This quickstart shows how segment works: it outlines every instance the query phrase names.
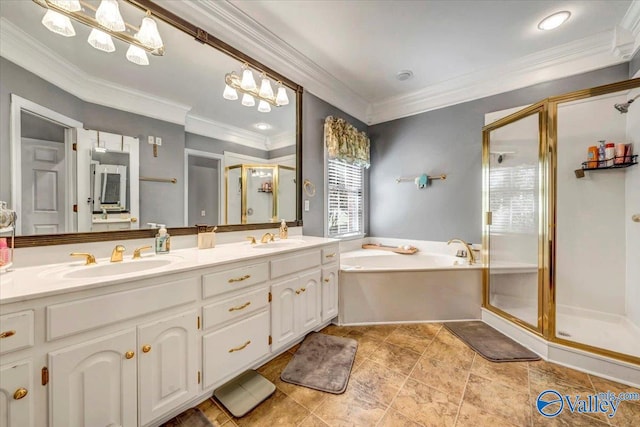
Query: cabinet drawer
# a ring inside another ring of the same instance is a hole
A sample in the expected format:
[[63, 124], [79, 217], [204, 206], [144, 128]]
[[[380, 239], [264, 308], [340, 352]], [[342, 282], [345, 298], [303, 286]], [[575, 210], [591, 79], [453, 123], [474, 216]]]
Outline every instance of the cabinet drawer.
[[33, 310], [24, 311], [0, 316], [0, 354], [2, 354], [13, 351], [33, 346], [34, 342], [34, 314]]
[[207, 329], [230, 320], [243, 316], [262, 308], [268, 305], [268, 288], [264, 287], [238, 296], [220, 301], [203, 307], [203, 329]]
[[327, 264], [333, 262], [335, 262], [339, 260], [339, 248], [337, 245], [333, 245], [329, 247], [327, 247], [322, 249], [322, 264]]
[[198, 297], [198, 277], [192, 277], [166, 283], [161, 285], [153, 286], [74, 301], [46, 307], [47, 317], [47, 340], [51, 340], [150, 313], [195, 301]]
[[204, 374], [203, 383], [204, 388], [209, 387], [223, 379], [238, 373], [269, 352], [268, 338], [269, 334], [269, 311], [264, 311], [230, 326], [204, 336], [203, 341], [203, 370]]
[[309, 269], [321, 264], [321, 255], [319, 250], [314, 251], [295, 255], [290, 255], [276, 259], [271, 261], [271, 277], [272, 279], [280, 277], [300, 271]]
[[252, 264], [203, 276], [203, 298], [207, 298], [227, 292], [236, 290], [266, 281], [268, 278], [268, 263]]

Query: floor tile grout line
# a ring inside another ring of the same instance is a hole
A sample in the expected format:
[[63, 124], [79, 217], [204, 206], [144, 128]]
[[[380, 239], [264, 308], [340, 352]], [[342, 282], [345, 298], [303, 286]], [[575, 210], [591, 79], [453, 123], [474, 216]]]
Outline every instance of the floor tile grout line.
[[462, 406], [464, 402], [464, 399], [471, 374], [471, 373], [475, 359], [475, 358], [479, 356], [474, 352], [474, 355], [472, 359], [471, 365], [468, 370], [467, 377], [458, 406], [458, 409], [455, 416], [453, 426], [456, 426]]

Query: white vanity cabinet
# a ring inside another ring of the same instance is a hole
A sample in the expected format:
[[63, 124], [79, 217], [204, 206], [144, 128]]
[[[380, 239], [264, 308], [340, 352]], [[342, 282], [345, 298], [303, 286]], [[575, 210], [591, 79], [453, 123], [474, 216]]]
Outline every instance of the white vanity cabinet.
[[339, 249], [338, 245], [329, 245], [322, 249], [322, 279], [321, 283], [322, 305], [322, 322], [330, 321], [338, 315], [338, 283], [339, 261]]
[[33, 427], [33, 392], [34, 386], [32, 372], [32, 362], [27, 360], [0, 366], [0, 427]]

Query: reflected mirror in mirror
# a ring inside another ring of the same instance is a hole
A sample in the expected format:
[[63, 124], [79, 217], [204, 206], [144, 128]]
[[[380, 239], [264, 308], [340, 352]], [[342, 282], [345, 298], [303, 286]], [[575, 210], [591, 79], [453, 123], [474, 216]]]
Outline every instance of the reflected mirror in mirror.
[[[297, 101], [298, 91], [284, 86], [290, 104], [271, 107], [270, 112], [258, 111], [258, 101], [254, 107], [244, 106], [240, 100], [223, 99], [226, 75], [232, 72], [241, 76], [242, 62], [210, 46], [195, 41], [193, 37], [156, 18], [164, 46], [163, 56], [147, 54], [149, 65], [139, 65], [127, 60], [128, 44], [114, 38], [115, 52], [107, 53], [93, 48], [87, 41], [91, 28], [71, 20], [76, 36], [64, 37], [50, 32], [41, 22], [46, 10], [39, 1], [5, 1], [0, 12], [1, 47], [0, 70], [3, 82], [0, 95], [3, 107], [0, 112], [3, 133], [0, 145], [0, 197], [19, 213], [18, 235], [28, 235], [146, 228], [148, 223], [163, 223], [169, 227], [192, 226], [196, 224], [246, 224], [297, 220]], [[276, 193], [258, 200], [258, 190], [249, 199], [255, 212], [265, 210], [271, 214], [242, 217], [241, 203], [233, 213], [226, 205], [225, 168], [244, 164], [256, 164], [279, 169], [281, 181]], [[119, 0], [120, 10], [131, 34], [140, 23], [145, 12], [126, 1]], [[99, 0], [83, 1], [85, 9], [97, 8]], [[257, 84], [261, 85], [261, 73], [250, 66]], [[277, 79], [267, 75], [275, 94], [278, 89]], [[166, 4], [178, 9], [179, 4]]]

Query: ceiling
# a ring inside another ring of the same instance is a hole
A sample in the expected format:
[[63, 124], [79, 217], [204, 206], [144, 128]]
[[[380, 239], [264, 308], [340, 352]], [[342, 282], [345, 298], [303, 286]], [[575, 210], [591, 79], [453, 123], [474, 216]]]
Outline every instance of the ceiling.
[[[215, 35], [293, 79], [313, 93], [365, 122], [377, 123], [545, 81], [628, 61], [640, 45], [640, 0], [526, 1], [521, 0], [461, 1], [371, 0], [367, 1], [303, 0], [272, 1], [246, 0], [179, 2], [164, 0], [161, 5], [186, 17]], [[562, 26], [552, 31], [539, 31], [536, 24], [543, 18], [560, 10], [569, 10], [573, 16]], [[395, 78], [396, 72], [408, 68], [415, 74], [412, 79], [402, 82]]]

